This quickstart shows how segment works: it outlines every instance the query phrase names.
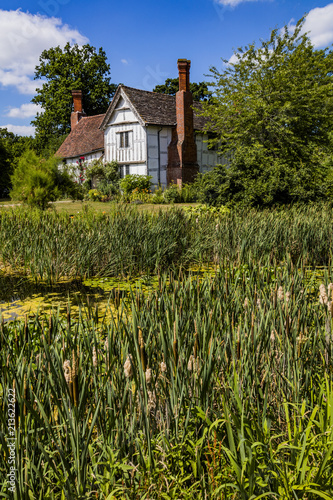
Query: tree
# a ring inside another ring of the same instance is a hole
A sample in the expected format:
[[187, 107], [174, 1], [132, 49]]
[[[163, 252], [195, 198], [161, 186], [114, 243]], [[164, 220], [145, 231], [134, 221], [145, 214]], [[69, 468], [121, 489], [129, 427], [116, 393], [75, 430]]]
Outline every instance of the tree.
[[19, 158], [27, 147], [32, 147], [33, 143], [33, 137], [24, 137], [18, 136], [4, 128], [0, 128], [0, 198], [8, 196], [11, 186], [10, 177], [17, 163]]
[[37, 95], [32, 99], [33, 103], [40, 105], [43, 109], [32, 122], [36, 129], [36, 139], [39, 153], [45, 151], [49, 154], [53, 153], [59, 146], [62, 138], [70, 132], [70, 117], [72, 109], [72, 90], [83, 90], [83, 108], [88, 116], [105, 112], [116, 89], [116, 85], [110, 83], [110, 67], [107, 63], [106, 53], [100, 48], [97, 53], [95, 48], [87, 44], [81, 47], [76, 44], [71, 46], [68, 42], [63, 50], [59, 47], [43, 51], [39, 59], [39, 64], [35, 69], [35, 79], [46, 79], [41, 89], [37, 89]]
[[[194, 101], [209, 101], [211, 97], [212, 93], [208, 89], [207, 83], [203, 82], [196, 83], [190, 83], [190, 89], [192, 93]], [[163, 85], [157, 85], [153, 90], [153, 92], [162, 93], [170, 95], [174, 95], [178, 92], [179, 88], [179, 79], [177, 78], [172, 79], [168, 78]]]
[[332, 154], [332, 143], [330, 135], [333, 123], [332, 50], [315, 50], [307, 34], [302, 34], [303, 17], [291, 33], [286, 26], [283, 30], [272, 30], [270, 40], [261, 42], [259, 49], [253, 44], [236, 52], [237, 62], [227, 65], [221, 73], [214, 67], [210, 70], [214, 79], [212, 104], [204, 104], [204, 114], [210, 121], [208, 129], [216, 135], [209, 143], [218, 145], [220, 153], [230, 157], [229, 167], [220, 166], [202, 182], [214, 203], [240, 202], [253, 205], [267, 205], [313, 200], [327, 196], [329, 190], [327, 180], [329, 173]]

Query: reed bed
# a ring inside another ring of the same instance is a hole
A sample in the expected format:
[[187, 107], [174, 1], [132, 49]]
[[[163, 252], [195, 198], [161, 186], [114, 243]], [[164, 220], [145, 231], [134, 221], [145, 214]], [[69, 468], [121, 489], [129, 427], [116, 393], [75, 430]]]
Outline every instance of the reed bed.
[[[7, 428], [8, 389], [15, 387], [17, 484], [16, 499], [153, 499], [166, 498], [257, 499], [265, 497], [275, 499], [332, 499], [333, 492], [332, 287], [331, 269], [323, 270], [321, 287], [306, 265], [287, 260], [284, 266], [234, 265], [225, 258], [214, 278], [198, 279], [181, 271], [160, 276], [159, 287], [147, 297], [138, 289], [133, 289], [130, 300], [118, 301], [116, 318], [110, 322], [98, 320], [98, 311], [84, 311], [75, 322], [68, 311], [67, 318], [57, 315], [1, 325], [0, 420], [0, 478], [7, 478], [9, 454]], [[5, 480], [0, 483], [0, 498], [11, 498]]]
[[289, 258], [295, 265], [299, 259], [311, 266], [321, 266], [330, 265], [332, 254], [332, 240], [333, 236], [332, 209], [327, 203], [304, 208], [245, 212], [236, 211], [219, 215], [206, 213], [201, 216], [192, 216], [179, 209], [156, 213], [140, 213], [134, 208], [116, 204], [109, 215], [88, 212], [71, 217], [49, 211], [42, 213], [18, 209], [0, 212], [0, 262], [5, 267], [51, 283], [57, 282], [60, 278], [98, 276], [132, 276], [142, 273], [150, 274], [161, 272], [170, 268], [200, 263], [222, 262], [226, 259], [238, 264], [250, 264], [254, 261], [266, 265], [282, 262]]

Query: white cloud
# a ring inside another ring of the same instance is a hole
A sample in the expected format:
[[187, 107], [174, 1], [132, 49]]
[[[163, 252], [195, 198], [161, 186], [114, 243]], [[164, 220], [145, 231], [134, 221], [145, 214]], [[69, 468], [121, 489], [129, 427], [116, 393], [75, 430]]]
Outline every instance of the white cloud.
[[234, 64], [238, 62], [239, 60], [239, 59], [235, 53], [230, 57], [230, 59], [228, 61], [229, 66], [230, 64]]
[[82, 44], [87, 43], [88, 39], [82, 35], [76, 30], [72, 29], [67, 25], [62, 23], [61, 19], [53, 17], [46, 17], [39, 14], [34, 15], [20, 10], [5, 11], [0, 9], [0, 84], [5, 87], [14, 86], [22, 94], [34, 94], [37, 87], [40, 87], [40, 82], [34, 81], [33, 78], [35, 67], [38, 63], [42, 51], [58, 45], [62, 47], [68, 42]]
[[7, 116], [13, 118], [17, 118], [24, 119], [28, 118], [35, 117], [37, 113], [42, 111], [42, 107], [33, 103], [25, 103], [20, 106], [21, 107], [15, 108], [13, 108], [13, 107], [9, 109], [5, 116]]
[[124, 65], [128, 65], [130, 63], [125, 59], [121, 59], [121, 61]]
[[304, 25], [304, 32], [308, 32], [310, 38], [313, 44], [316, 48], [321, 47], [325, 47], [333, 42], [333, 3], [331, 3], [326, 6], [321, 8], [315, 8], [310, 11], [307, 16]]
[[34, 136], [35, 132], [35, 128], [32, 126], [23, 126], [15, 125], [7, 124], [9, 125], [4, 125], [0, 126], [0, 128], [7, 128], [7, 130], [21, 136]]

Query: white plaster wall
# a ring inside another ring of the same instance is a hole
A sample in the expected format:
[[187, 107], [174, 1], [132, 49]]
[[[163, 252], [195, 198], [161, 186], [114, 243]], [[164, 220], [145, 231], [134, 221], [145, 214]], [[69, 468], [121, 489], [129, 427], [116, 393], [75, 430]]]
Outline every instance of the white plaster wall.
[[207, 146], [207, 142], [206, 142], [208, 138], [207, 134], [196, 134], [197, 156], [197, 160], [199, 167], [199, 171], [203, 173], [213, 169], [217, 164], [223, 164], [227, 165], [228, 163], [226, 158], [217, 154], [217, 152], [213, 150], [209, 150]]
[[[146, 134], [145, 127], [141, 125], [138, 119], [131, 109], [126, 100], [122, 97], [119, 101], [104, 132], [105, 159], [107, 162], [116, 161], [120, 164], [137, 164], [146, 162], [146, 145], [145, 140]], [[129, 147], [125, 148], [120, 148], [120, 132], [129, 131]]]
[[[97, 151], [99, 152], [92, 153], [84, 156], [84, 162], [89, 164], [90, 163], [94, 160], [100, 159], [103, 154], [103, 151]], [[72, 158], [67, 158], [65, 163], [68, 165], [76, 166], [79, 162], [79, 159], [84, 155], [82, 155]]]
[[[152, 181], [153, 185], [158, 185], [158, 180], [164, 188], [166, 185], [166, 171], [168, 159], [168, 146], [171, 140], [171, 127], [148, 126], [147, 129], [147, 142], [148, 164], [148, 175], [152, 175]], [[159, 164], [160, 162], [160, 177], [158, 172]], [[158, 138], [159, 140], [159, 148], [158, 145]]]

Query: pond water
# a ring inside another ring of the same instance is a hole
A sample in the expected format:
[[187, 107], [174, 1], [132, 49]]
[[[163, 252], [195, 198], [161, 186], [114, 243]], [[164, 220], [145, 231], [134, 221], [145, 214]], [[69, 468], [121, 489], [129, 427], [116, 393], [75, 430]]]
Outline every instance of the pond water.
[[[130, 296], [131, 292], [138, 290], [142, 293], [148, 294], [158, 287], [158, 276], [142, 276], [125, 280], [117, 278], [97, 277], [84, 280], [62, 280], [52, 285], [42, 282], [37, 282], [30, 278], [25, 276], [0, 270], [0, 314], [5, 322], [23, 318], [27, 315], [32, 317], [38, 314], [59, 310], [61, 314], [66, 313], [68, 305], [70, 305], [71, 315], [75, 317], [79, 312], [80, 308], [84, 308], [88, 311], [95, 311], [97, 305], [98, 315], [102, 317], [106, 314], [111, 314], [119, 306], [120, 301]], [[192, 267], [191, 271], [194, 275], [202, 277], [215, 274], [216, 269], [211, 267], [197, 268]]]

